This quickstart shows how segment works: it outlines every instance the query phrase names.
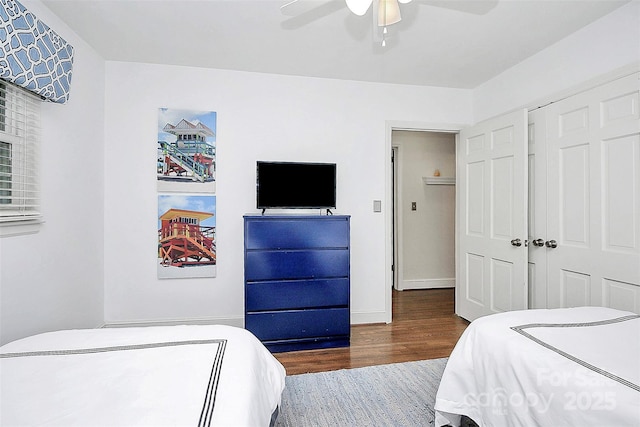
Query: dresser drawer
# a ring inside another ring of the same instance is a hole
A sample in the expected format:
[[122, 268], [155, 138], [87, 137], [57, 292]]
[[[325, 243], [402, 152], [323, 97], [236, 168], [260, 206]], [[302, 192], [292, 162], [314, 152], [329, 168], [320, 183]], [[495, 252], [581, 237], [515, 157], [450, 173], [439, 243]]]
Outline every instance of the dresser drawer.
[[303, 219], [287, 218], [289, 219], [277, 218], [272, 219], [268, 218], [246, 221], [245, 228], [246, 249], [294, 249], [317, 248], [347, 248], [349, 244], [349, 221], [343, 218], [334, 219], [325, 217], [311, 219], [307, 218]]
[[350, 316], [348, 308], [332, 308], [330, 309], [316, 309], [294, 310], [252, 313], [247, 313], [245, 317], [245, 328], [250, 331], [262, 341], [334, 336], [339, 335], [346, 336], [350, 334]]
[[349, 277], [349, 251], [345, 249], [326, 249], [321, 250], [277, 251], [247, 251], [245, 255], [245, 280], [249, 282], [259, 280], [319, 278]]
[[258, 311], [284, 309], [345, 306], [349, 306], [349, 279], [345, 278], [335, 279], [307, 280], [254, 282], [246, 284], [245, 307], [246, 311]]

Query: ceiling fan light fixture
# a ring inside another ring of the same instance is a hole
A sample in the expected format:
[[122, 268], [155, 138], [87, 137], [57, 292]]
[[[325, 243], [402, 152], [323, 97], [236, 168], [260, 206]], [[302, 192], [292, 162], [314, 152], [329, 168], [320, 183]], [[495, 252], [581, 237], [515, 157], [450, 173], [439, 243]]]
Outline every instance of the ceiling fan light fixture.
[[401, 19], [400, 9], [399, 5], [398, 0], [379, 0], [378, 21], [378, 26], [385, 26], [394, 24], [400, 21]]
[[351, 12], [359, 16], [363, 16], [367, 11], [372, 4], [373, 0], [345, 0], [347, 6]]

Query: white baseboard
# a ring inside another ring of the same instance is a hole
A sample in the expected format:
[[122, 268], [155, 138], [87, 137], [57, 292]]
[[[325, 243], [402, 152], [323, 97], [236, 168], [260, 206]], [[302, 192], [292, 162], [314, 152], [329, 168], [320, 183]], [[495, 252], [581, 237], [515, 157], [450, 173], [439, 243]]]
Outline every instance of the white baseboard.
[[351, 312], [350, 325], [359, 324], [386, 323], [386, 313], [383, 311], [379, 311], [377, 312]]
[[135, 327], [158, 326], [192, 325], [224, 325], [244, 328], [244, 317], [238, 317], [236, 318], [190, 318], [180, 319], [158, 320], [147, 320], [125, 321], [108, 321], [101, 327], [106, 328]]
[[397, 290], [427, 289], [455, 288], [455, 278], [441, 278], [439, 279], [423, 279], [403, 280]]
[[[113, 321], [106, 322], [101, 328], [143, 327], [150, 326], [164, 326], [187, 325], [225, 325], [244, 328], [244, 317], [239, 317], [235, 318], [190, 318], [180, 319], [158, 320]], [[350, 324], [361, 324], [386, 323], [386, 313], [383, 311], [377, 311], [373, 312], [351, 312]]]

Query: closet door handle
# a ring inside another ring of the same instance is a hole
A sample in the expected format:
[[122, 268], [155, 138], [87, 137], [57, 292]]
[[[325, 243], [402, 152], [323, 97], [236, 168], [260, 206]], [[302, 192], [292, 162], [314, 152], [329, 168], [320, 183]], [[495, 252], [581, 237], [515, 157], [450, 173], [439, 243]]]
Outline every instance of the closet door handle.
[[550, 240], [545, 242], [546, 247], [551, 248], [556, 248], [557, 246], [557, 242], [554, 240]]
[[511, 245], [514, 246], [518, 247], [522, 246], [522, 242], [521, 239], [517, 238], [512, 240], [511, 241]]
[[545, 241], [542, 239], [539, 238], [532, 241], [532, 244], [537, 247], [541, 247], [545, 246]]

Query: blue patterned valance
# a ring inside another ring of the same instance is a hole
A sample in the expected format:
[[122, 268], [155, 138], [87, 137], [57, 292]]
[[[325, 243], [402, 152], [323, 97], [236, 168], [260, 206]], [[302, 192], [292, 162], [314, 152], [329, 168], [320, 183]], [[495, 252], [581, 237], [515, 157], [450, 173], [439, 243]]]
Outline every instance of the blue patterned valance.
[[0, 78], [16, 84], [49, 100], [58, 103], [65, 103], [69, 97], [69, 89], [72, 75], [73, 47], [42, 22], [17, 1], [13, 0], [0, 0]]

